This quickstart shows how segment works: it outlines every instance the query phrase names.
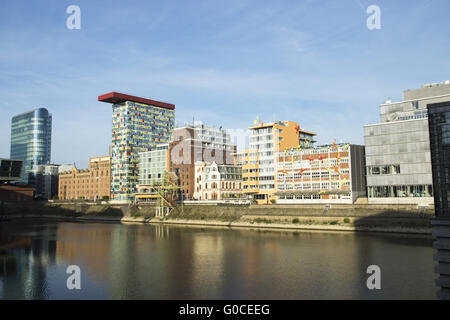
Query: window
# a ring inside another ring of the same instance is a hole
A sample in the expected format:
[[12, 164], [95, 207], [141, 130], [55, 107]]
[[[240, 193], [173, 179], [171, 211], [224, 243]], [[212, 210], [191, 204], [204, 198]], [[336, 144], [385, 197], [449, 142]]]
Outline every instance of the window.
[[402, 185], [400, 186], [374, 186], [368, 187], [368, 194], [370, 198], [382, 198], [399, 197], [397, 198], [406, 197], [433, 197], [432, 185]]
[[367, 169], [367, 174], [370, 175], [383, 175], [400, 174], [400, 165], [386, 165], [382, 166], [369, 166]]

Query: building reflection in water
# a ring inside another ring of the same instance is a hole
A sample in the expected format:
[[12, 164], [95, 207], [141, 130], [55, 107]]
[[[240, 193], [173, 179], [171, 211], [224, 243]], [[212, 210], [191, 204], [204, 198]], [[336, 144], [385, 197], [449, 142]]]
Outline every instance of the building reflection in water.
[[[5, 299], [44, 299], [48, 298], [123, 299], [306, 299], [317, 298], [340, 299], [429, 297], [434, 298], [434, 274], [429, 263], [433, 259], [420, 259], [433, 252], [428, 245], [432, 240], [408, 236], [321, 232], [293, 232], [155, 225], [130, 225], [95, 223], [21, 223], [0, 224], [0, 298]], [[65, 269], [70, 264], [78, 264], [84, 277], [81, 292], [77, 295], [65, 287], [66, 276]], [[366, 267], [371, 264], [378, 264], [382, 269], [382, 287], [389, 289], [381, 292], [369, 292], [366, 287]], [[416, 283], [408, 283], [409, 279], [415, 279]]]
[[192, 245], [191, 249], [192, 253], [192, 270], [190, 270], [192, 281], [190, 285], [192, 288], [190, 294], [193, 299], [199, 299], [204, 295], [210, 299], [214, 299], [224, 285], [224, 251], [223, 237], [217, 237], [215, 231], [211, 232], [202, 228], [202, 231], [197, 233], [195, 237], [192, 238]]
[[[6, 224], [0, 225], [0, 279], [2, 283], [1, 299], [46, 299], [50, 294], [47, 282], [47, 267], [55, 263], [56, 244], [56, 240], [49, 240], [45, 237], [41, 238], [37, 238], [27, 235], [20, 235], [32, 231], [31, 229], [27, 230], [14, 225]], [[45, 227], [39, 231], [43, 234], [50, 234], [55, 227]]]

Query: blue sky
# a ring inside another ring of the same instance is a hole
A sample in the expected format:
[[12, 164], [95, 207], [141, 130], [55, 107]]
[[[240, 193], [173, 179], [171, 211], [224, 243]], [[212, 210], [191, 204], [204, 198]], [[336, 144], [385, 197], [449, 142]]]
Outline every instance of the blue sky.
[[[379, 105], [389, 97], [394, 101], [401, 100], [402, 90], [417, 88], [422, 84], [450, 79], [449, 0], [395, 1], [369, 0], [223, 1], [112, 1], [48, 0], [36, 1], [2, 0], [0, 6], [0, 132], [0, 157], [9, 157], [11, 116], [38, 107], [46, 107], [53, 115], [52, 161], [56, 163], [77, 163], [77, 167], [87, 167], [88, 157], [108, 154], [111, 130], [111, 106], [97, 101], [97, 95], [114, 91], [170, 102], [176, 104], [176, 121], [181, 124], [194, 118], [208, 124], [235, 129], [248, 127], [258, 115], [262, 121], [290, 120], [299, 122], [302, 128], [316, 132], [320, 143], [329, 143], [335, 140], [363, 144], [363, 124], [376, 123], [379, 119]], [[81, 9], [81, 30], [66, 29], [66, 7], [76, 3]], [[366, 9], [371, 3], [381, 7], [381, 30], [368, 30]]]

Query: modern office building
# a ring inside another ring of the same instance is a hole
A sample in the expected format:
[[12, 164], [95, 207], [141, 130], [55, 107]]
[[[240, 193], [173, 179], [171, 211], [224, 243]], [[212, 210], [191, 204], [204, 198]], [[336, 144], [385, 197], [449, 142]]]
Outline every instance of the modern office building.
[[276, 194], [278, 198], [277, 203], [284, 204], [321, 203], [327, 204], [336, 203], [345, 203], [352, 204], [360, 197], [366, 197], [364, 146], [349, 144], [332, 144], [334, 145], [320, 146], [314, 148], [298, 149], [296, 148], [288, 149], [278, 153], [276, 166], [277, 170], [277, 190]]
[[157, 204], [156, 217], [162, 217], [169, 213], [171, 209], [175, 206], [180, 197], [178, 183], [179, 179], [175, 173], [164, 170], [161, 177], [154, 180], [152, 179], [149, 184], [140, 184], [136, 185], [136, 189], [135, 202], [141, 204], [145, 203], [150, 204]]
[[51, 199], [58, 196], [59, 178], [60, 173], [68, 171], [72, 169], [73, 165], [46, 164], [42, 165], [37, 165], [35, 169], [35, 197], [39, 199]]
[[183, 199], [192, 199], [195, 191], [195, 163], [199, 161], [209, 163], [215, 162], [220, 165], [224, 164], [233, 165], [233, 154], [236, 153], [236, 146], [231, 143], [231, 137], [227, 130], [221, 127], [217, 128], [208, 126], [199, 122], [191, 125], [187, 124], [185, 126], [174, 129], [172, 140], [169, 145], [169, 170], [175, 173], [179, 178], [179, 185], [183, 194]]
[[138, 164], [139, 170], [139, 178], [138, 185], [153, 185], [160, 184], [164, 173], [168, 171], [168, 144], [162, 144], [155, 147], [154, 150], [139, 153], [139, 160]]
[[40, 108], [17, 115], [12, 118], [11, 129], [11, 134], [10, 157], [13, 159], [19, 159], [24, 161], [22, 171], [22, 182], [34, 185], [35, 181], [34, 175], [35, 165], [50, 163], [51, 157], [51, 142], [52, 120], [52, 115], [44, 108]]
[[444, 83], [423, 85], [420, 89], [409, 90], [403, 91], [403, 102], [393, 102], [389, 100], [385, 103], [380, 105], [380, 113], [381, 123], [364, 126], [364, 136], [366, 148], [366, 167], [368, 195], [369, 203], [415, 204], [425, 206], [433, 203], [432, 172], [427, 108], [428, 104], [450, 100], [450, 80]]
[[235, 154], [235, 164], [242, 167], [243, 185], [243, 192], [255, 200], [259, 204], [268, 204], [276, 202], [276, 168], [277, 152], [292, 148], [307, 148], [313, 146], [315, 142], [314, 138], [317, 134], [301, 129], [298, 123], [290, 121], [281, 121], [267, 124], [260, 123], [248, 128], [250, 132], [249, 149]]
[[199, 161], [195, 163], [195, 191], [193, 197], [196, 200], [238, 200], [243, 199], [244, 195], [242, 192], [242, 170], [240, 166], [230, 165], [217, 165], [214, 161], [209, 164], [205, 162]]
[[440, 287], [437, 296], [442, 299], [450, 299], [450, 245], [450, 211], [449, 207], [450, 199], [450, 99], [449, 101], [438, 103], [428, 105], [428, 116], [432, 170], [436, 219], [432, 219], [433, 229], [433, 234], [436, 240], [433, 246], [438, 253], [434, 255], [434, 259], [438, 264], [435, 270], [439, 276], [435, 283]]
[[97, 100], [112, 104], [112, 133], [111, 156], [111, 201], [125, 203], [134, 201], [136, 190], [136, 186], [139, 182], [139, 170], [138, 165], [140, 152], [150, 151], [160, 144], [168, 143], [171, 138], [174, 126], [175, 108], [173, 104], [113, 92], [99, 96]]
[[59, 200], [109, 200], [110, 194], [110, 176], [111, 164], [109, 155], [102, 157], [93, 157], [89, 159], [89, 169], [77, 169], [74, 163], [72, 170], [63, 172], [59, 174], [58, 196]]
[[161, 144], [156, 146], [153, 150], [139, 153], [139, 161], [138, 165], [139, 169], [139, 181], [136, 187], [136, 192], [135, 199], [137, 203], [156, 203], [160, 200], [162, 195], [158, 192], [167, 191], [169, 184], [173, 189], [173, 194], [167, 199], [171, 204], [175, 204], [178, 196], [178, 191], [175, 190], [179, 180], [175, 173], [169, 173], [169, 159], [168, 152], [169, 144]]

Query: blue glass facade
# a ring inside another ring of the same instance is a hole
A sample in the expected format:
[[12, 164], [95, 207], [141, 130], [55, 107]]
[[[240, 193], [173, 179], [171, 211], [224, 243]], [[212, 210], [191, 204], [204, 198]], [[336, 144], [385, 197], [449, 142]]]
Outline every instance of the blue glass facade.
[[34, 184], [34, 177], [33, 170], [35, 165], [50, 163], [51, 153], [51, 142], [52, 116], [45, 107], [34, 110], [17, 115], [12, 118], [11, 129], [11, 138], [10, 157], [13, 159], [24, 160], [21, 177], [21, 182], [25, 182], [30, 184]]

